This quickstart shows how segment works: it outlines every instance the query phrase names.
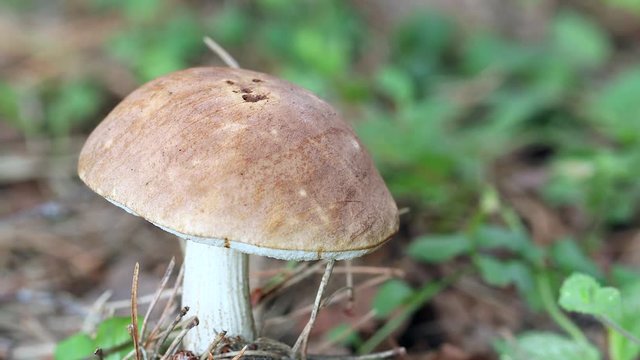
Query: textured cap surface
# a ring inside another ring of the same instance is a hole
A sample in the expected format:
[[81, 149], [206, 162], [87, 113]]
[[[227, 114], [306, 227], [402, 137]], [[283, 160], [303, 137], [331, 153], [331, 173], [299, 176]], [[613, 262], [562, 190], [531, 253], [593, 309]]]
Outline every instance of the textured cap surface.
[[308, 91], [272, 76], [247, 70], [224, 68], [195, 68], [173, 73], [145, 84], [123, 100], [91, 134], [81, 152], [78, 169], [80, 177], [91, 189], [116, 204], [179, 236], [194, 240], [238, 249], [245, 252], [287, 259], [350, 258], [374, 250], [392, 236], [398, 229], [397, 207], [368, 154], [352, 130], [330, 105]]

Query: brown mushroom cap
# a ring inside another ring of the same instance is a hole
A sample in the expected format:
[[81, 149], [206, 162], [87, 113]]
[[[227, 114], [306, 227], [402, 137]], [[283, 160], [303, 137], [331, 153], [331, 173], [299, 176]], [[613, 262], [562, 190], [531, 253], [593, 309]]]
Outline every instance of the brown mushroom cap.
[[351, 129], [330, 105], [307, 90], [266, 74], [241, 69], [221, 68], [193, 68], [170, 74], [147, 83], [125, 98], [98, 126], [89, 137], [81, 152], [78, 169], [80, 177], [91, 189], [112, 202], [183, 238], [234, 248], [249, 253], [288, 259], [350, 258], [375, 250], [398, 230], [398, 213], [396, 205], [367, 152]]

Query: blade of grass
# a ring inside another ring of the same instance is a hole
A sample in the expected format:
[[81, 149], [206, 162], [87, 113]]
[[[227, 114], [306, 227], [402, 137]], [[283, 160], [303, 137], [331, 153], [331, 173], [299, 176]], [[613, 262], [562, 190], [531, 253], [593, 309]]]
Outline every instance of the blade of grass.
[[358, 354], [366, 354], [370, 353], [385, 340], [389, 338], [393, 332], [397, 329], [428, 301], [455, 281], [463, 273], [461, 272], [447, 277], [440, 281], [427, 284], [418, 290], [415, 294], [411, 296], [407, 304], [396, 315], [391, 318], [370, 338], [359, 347]]

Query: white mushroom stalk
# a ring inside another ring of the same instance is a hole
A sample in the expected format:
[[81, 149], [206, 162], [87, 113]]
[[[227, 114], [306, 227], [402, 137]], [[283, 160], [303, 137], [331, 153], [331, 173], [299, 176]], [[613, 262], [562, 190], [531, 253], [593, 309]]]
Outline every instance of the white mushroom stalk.
[[255, 330], [249, 295], [248, 274], [248, 255], [229, 248], [219, 247], [187, 240], [185, 254], [185, 272], [182, 301], [184, 306], [190, 306], [190, 313], [198, 316], [200, 322], [198, 326], [190, 330], [186, 336], [184, 342], [185, 347], [197, 353], [204, 353], [217, 334], [223, 330], [227, 331], [227, 336], [239, 336], [248, 341], [255, 340]]

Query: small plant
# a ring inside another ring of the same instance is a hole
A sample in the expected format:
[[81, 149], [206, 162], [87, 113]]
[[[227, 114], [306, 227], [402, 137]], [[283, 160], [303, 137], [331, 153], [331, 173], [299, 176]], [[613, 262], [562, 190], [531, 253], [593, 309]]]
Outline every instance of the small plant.
[[576, 341], [555, 333], [539, 332], [527, 332], [513, 339], [501, 342], [496, 345], [496, 349], [500, 355], [500, 360], [600, 360], [601, 356], [597, 348], [588, 343], [580, 341]]
[[[591, 276], [581, 273], [574, 273], [566, 279], [562, 285], [558, 302], [564, 310], [593, 316], [606, 328], [608, 339], [608, 358], [612, 360], [634, 360], [640, 353], [640, 340], [636, 334], [640, 333], [640, 315], [637, 305], [640, 287], [638, 282], [626, 286], [621, 290], [611, 287], [603, 287]], [[503, 341], [498, 344], [497, 348], [503, 360], [520, 359], [544, 359], [553, 360], [590, 359], [597, 360], [602, 358], [600, 353], [594, 345], [588, 342], [582, 333], [574, 334], [571, 339], [555, 333], [525, 333], [512, 340]]]
[[574, 273], [563, 284], [559, 301], [560, 305], [566, 310], [593, 316], [607, 328], [608, 340], [609, 358], [613, 360], [635, 360], [640, 353], [640, 340], [635, 334], [640, 333], [640, 313], [637, 306], [638, 300], [638, 283], [627, 285], [620, 290], [612, 287], [603, 287], [591, 276], [579, 273]]
[[[630, 332], [623, 329], [635, 329], [636, 323], [629, 314], [621, 316], [625, 308], [620, 302], [620, 292], [611, 288], [600, 288], [595, 279], [604, 279], [602, 272], [572, 238], [560, 239], [548, 247], [542, 247], [533, 243], [527, 232], [512, 211], [497, 202], [491, 190], [485, 192], [484, 206], [475, 215], [465, 231], [452, 234], [438, 234], [426, 235], [416, 238], [408, 248], [408, 254], [418, 261], [434, 264], [450, 261], [455, 258], [467, 258], [486, 283], [496, 287], [514, 286], [533, 311], [543, 310], [568, 334], [569, 338], [553, 333], [528, 332], [515, 339], [509, 339], [500, 343], [497, 348], [505, 359], [600, 359], [598, 349], [589, 343], [582, 331], [559, 309], [555, 294], [560, 287], [559, 279], [576, 272], [584, 275], [571, 275], [564, 283], [560, 291], [560, 305], [563, 309], [594, 315], [608, 326], [612, 360], [629, 360], [637, 356], [635, 343], [628, 341]], [[487, 216], [491, 214], [498, 214], [504, 225], [487, 224]], [[639, 293], [629, 293], [629, 301], [636, 299]], [[552, 345], [539, 347], [544, 342]]]
[[132, 323], [130, 317], [111, 317], [100, 323], [96, 330], [95, 334], [89, 334], [82, 332], [77, 333], [63, 340], [56, 346], [55, 353], [55, 360], [77, 360], [89, 358], [99, 352], [104, 360], [119, 360], [133, 350], [133, 344], [127, 327]]

